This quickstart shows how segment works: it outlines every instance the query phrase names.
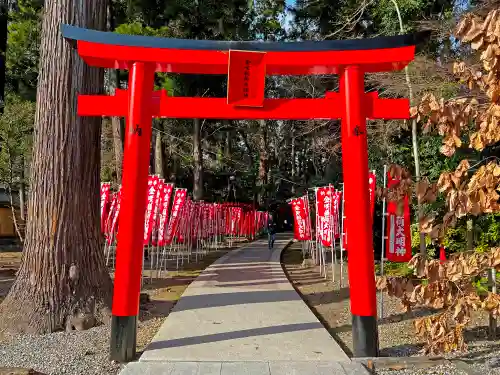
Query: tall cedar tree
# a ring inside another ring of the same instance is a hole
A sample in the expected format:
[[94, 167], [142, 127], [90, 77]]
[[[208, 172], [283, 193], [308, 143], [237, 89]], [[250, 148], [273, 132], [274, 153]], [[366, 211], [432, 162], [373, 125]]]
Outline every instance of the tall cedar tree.
[[0, 329], [40, 333], [51, 332], [64, 329], [82, 329], [108, 319], [112, 292], [112, 283], [106, 268], [102, 251], [99, 223], [99, 180], [101, 118], [79, 118], [76, 113], [77, 93], [96, 94], [103, 93], [103, 70], [89, 67], [80, 59], [69, 43], [62, 38], [59, 26], [63, 23], [104, 31], [106, 18], [106, 0], [47, 0], [45, 4], [40, 53], [40, 60], [34, 140], [31, 189], [28, 210], [28, 221], [25, 246], [21, 265], [16, 279], [8, 295], [0, 307], [1, 318]]

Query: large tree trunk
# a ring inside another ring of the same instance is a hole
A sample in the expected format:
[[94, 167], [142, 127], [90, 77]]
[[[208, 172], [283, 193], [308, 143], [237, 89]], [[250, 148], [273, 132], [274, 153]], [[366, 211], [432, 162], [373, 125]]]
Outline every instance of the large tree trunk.
[[[162, 156], [162, 160], [163, 166], [162, 164], [163, 175], [166, 181], [172, 181], [172, 171], [174, 170], [173, 166], [172, 153], [172, 147], [173, 139], [169, 139], [170, 142], [166, 143], [162, 141], [162, 150], [161, 148]], [[161, 129], [167, 133], [170, 133], [170, 125], [167, 119], [160, 119], [159, 121]], [[167, 146], [168, 143], [168, 148]]]
[[112, 117], [111, 120], [113, 140], [113, 148], [114, 152], [115, 168], [116, 176], [118, 183], [121, 183], [122, 176], [123, 154], [123, 146], [121, 132], [121, 122], [119, 117]]
[[88, 68], [59, 32], [62, 22], [92, 29], [104, 30], [106, 17], [106, 0], [46, 0], [41, 43], [37, 106], [34, 131], [34, 144], [26, 240], [21, 265], [16, 279], [8, 295], [0, 307], [0, 325], [4, 330], [42, 333], [65, 329], [83, 329], [100, 322], [106, 322], [109, 316], [112, 291], [112, 283], [105, 265], [101, 241], [99, 212], [100, 118], [85, 118], [76, 116], [77, 93], [98, 94], [103, 93], [103, 69]]
[[[123, 159], [124, 137], [124, 119], [119, 117], [111, 117], [111, 121], [114, 153], [115, 159], [115, 171], [118, 184], [121, 184]], [[107, 71], [108, 75], [108, 89], [109, 95], [114, 95], [116, 89], [121, 87], [120, 80], [120, 74], [119, 70], [111, 69]], [[111, 1], [109, 1], [107, 5], [107, 30], [114, 31], [115, 27], [115, 17]]]
[[260, 206], [264, 205], [265, 195], [265, 189], [268, 178], [268, 169], [269, 159], [268, 150], [267, 129], [267, 125], [265, 120], [259, 120], [259, 166], [257, 182], [258, 194], [258, 202]]
[[[6, 55], [8, 36], [8, 1], [0, 0], [0, 52], [4, 56]], [[0, 114], [4, 114], [5, 99], [6, 67], [4, 62], [0, 66]]]
[[155, 174], [160, 176], [160, 178], [164, 178], [163, 161], [163, 153], [162, 140], [162, 136], [160, 132], [156, 130], [155, 145], [155, 149], [154, 153], [155, 157]]
[[23, 156], [21, 159], [21, 166], [20, 170], [21, 176], [20, 175], [19, 194], [19, 203], [20, 217], [23, 222], [23, 225], [25, 225], [26, 216], [25, 199], [25, 170], [26, 166], [25, 163], [25, 159]]
[[203, 200], [203, 160], [201, 140], [201, 119], [194, 119], [193, 134], [193, 150], [194, 164], [193, 197], [194, 200]]
[[253, 165], [254, 156], [254, 152], [248, 141], [246, 134], [241, 130], [239, 130], [237, 131], [239, 135], [241, 140], [245, 146], [246, 150], [247, 148], [247, 153], [244, 155], [247, 162], [252, 163]]
[[179, 156], [177, 152], [176, 151], [176, 146], [173, 141], [174, 140], [170, 140], [168, 150], [168, 156], [171, 161], [171, 167], [169, 173], [169, 181], [175, 184], [177, 183], [177, 179], [179, 167]]
[[232, 146], [233, 130], [231, 127], [231, 122], [227, 120], [222, 120], [225, 129], [224, 150], [225, 165], [227, 165], [230, 163], [232, 156]]

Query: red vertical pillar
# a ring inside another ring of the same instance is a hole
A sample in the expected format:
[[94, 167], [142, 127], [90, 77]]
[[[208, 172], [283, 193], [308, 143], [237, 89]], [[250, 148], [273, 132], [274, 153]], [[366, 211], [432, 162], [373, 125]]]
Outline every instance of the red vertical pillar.
[[366, 116], [363, 110], [364, 82], [364, 73], [358, 66], [349, 66], [344, 69], [340, 76], [340, 94], [344, 99], [345, 111], [342, 121], [341, 134], [342, 143], [344, 188], [345, 198], [345, 210], [349, 247], [348, 260], [354, 357], [373, 357], [378, 356], [378, 333], [376, 311], [376, 290], [374, 276], [374, 259], [369, 194]]
[[144, 220], [147, 201], [147, 185], [152, 127], [152, 114], [150, 106], [150, 101], [154, 85], [154, 77], [155, 69], [154, 65], [136, 62], [129, 73], [129, 103], [126, 129], [122, 181], [122, 206], [120, 214], [116, 256], [116, 265], [112, 311], [112, 324], [110, 349], [111, 359], [122, 362], [126, 362], [135, 359], [137, 321], [143, 257], [143, 236]]

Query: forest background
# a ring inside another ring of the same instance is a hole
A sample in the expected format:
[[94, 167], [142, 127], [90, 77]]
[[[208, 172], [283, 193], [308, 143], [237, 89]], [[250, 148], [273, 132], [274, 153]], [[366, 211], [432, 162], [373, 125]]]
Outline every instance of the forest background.
[[[384, 97], [409, 97], [411, 86], [413, 106], [429, 92], [444, 100], [475, 95], [467, 86], [455, 79], [451, 67], [454, 61], [478, 61], [478, 53], [452, 36], [453, 28], [464, 13], [472, 9], [481, 15], [486, 13], [496, 4], [470, 1], [389, 0], [371, 1], [299, 0], [295, 1], [267, 0], [111, 0], [107, 10], [107, 29], [118, 33], [194, 39], [287, 41], [367, 38], [401, 33], [396, 4], [399, 9], [404, 33], [410, 33], [422, 29], [433, 29], [432, 38], [419, 48], [416, 60], [409, 67], [409, 86], [404, 72], [371, 75], [366, 78], [368, 91], [377, 90]], [[310, 193], [309, 188], [329, 184], [339, 188], [342, 181], [342, 162], [339, 121], [237, 121], [154, 119], [151, 151], [150, 172], [193, 192], [193, 199], [212, 201], [232, 200], [254, 203], [262, 208], [275, 210], [290, 197]], [[37, 0], [0, 1], [2, 23], [8, 27], [6, 45], [5, 107], [0, 119], [0, 182], [21, 196], [21, 214], [16, 223], [22, 239], [26, 201], [30, 187], [30, 169], [36, 100], [45, 100], [37, 91], [42, 21], [45, 1]], [[371, 121], [368, 126], [369, 168], [376, 171], [379, 186], [383, 180], [383, 165], [399, 164], [416, 177], [436, 181], [443, 172], [454, 171], [464, 157], [477, 169], [485, 162], [500, 156], [499, 142], [493, 143], [479, 151], [463, 146], [449, 158], [441, 153], [442, 136], [435, 132], [422, 133], [420, 123], [414, 129], [411, 121]], [[460, 217], [455, 228], [448, 228], [443, 241], [449, 252], [472, 250], [483, 251], [500, 243], [500, 214], [491, 212], [478, 217], [467, 215]], [[90, 145], [101, 150], [101, 181], [111, 181], [115, 188], [120, 184], [124, 136], [124, 120], [117, 118], [102, 118], [101, 144]], [[305, 77], [268, 77], [266, 91], [268, 97], [322, 97], [327, 90], [336, 90], [338, 82], [333, 76]], [[226, 89], [226, 77], [157, 74], [156, 89], [164, 88], [172, 95], [224, 96]], [[126, 88], [128, 79], [126, 71], [106, 70], [105, 89], [111, 94], [115, 88]], [[374, 222], [375, 252], [380, 253], [382, 205], [378, 202]], [[412, 247], [418, 252], [421, 237], [417, 224], [417, 200], [413, 199]], [[422, 209], [443, 216], [446, 211], [445, 197], [438, 197], [436, 201]], [[432, 256], [435, 251], [427, 238], [427, 250]]]

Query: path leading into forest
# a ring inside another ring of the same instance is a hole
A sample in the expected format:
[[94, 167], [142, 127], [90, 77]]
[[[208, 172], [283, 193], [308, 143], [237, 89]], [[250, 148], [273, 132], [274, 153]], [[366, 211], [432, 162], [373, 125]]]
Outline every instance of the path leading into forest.
[[364, 375], [368, 372], [359, 365], [352, 362], [315, 316], [290, 284], [280, 265], [280, 253], [292, 238], [287, 234], [277, 234], [274, 252], [267, 249], [267, 240], [259, 240], [227, 254], [205, 270], [186, 290], [138, 362], [128, 364], [120, 374], [125, 375], [195, 375], [325, 375]]

